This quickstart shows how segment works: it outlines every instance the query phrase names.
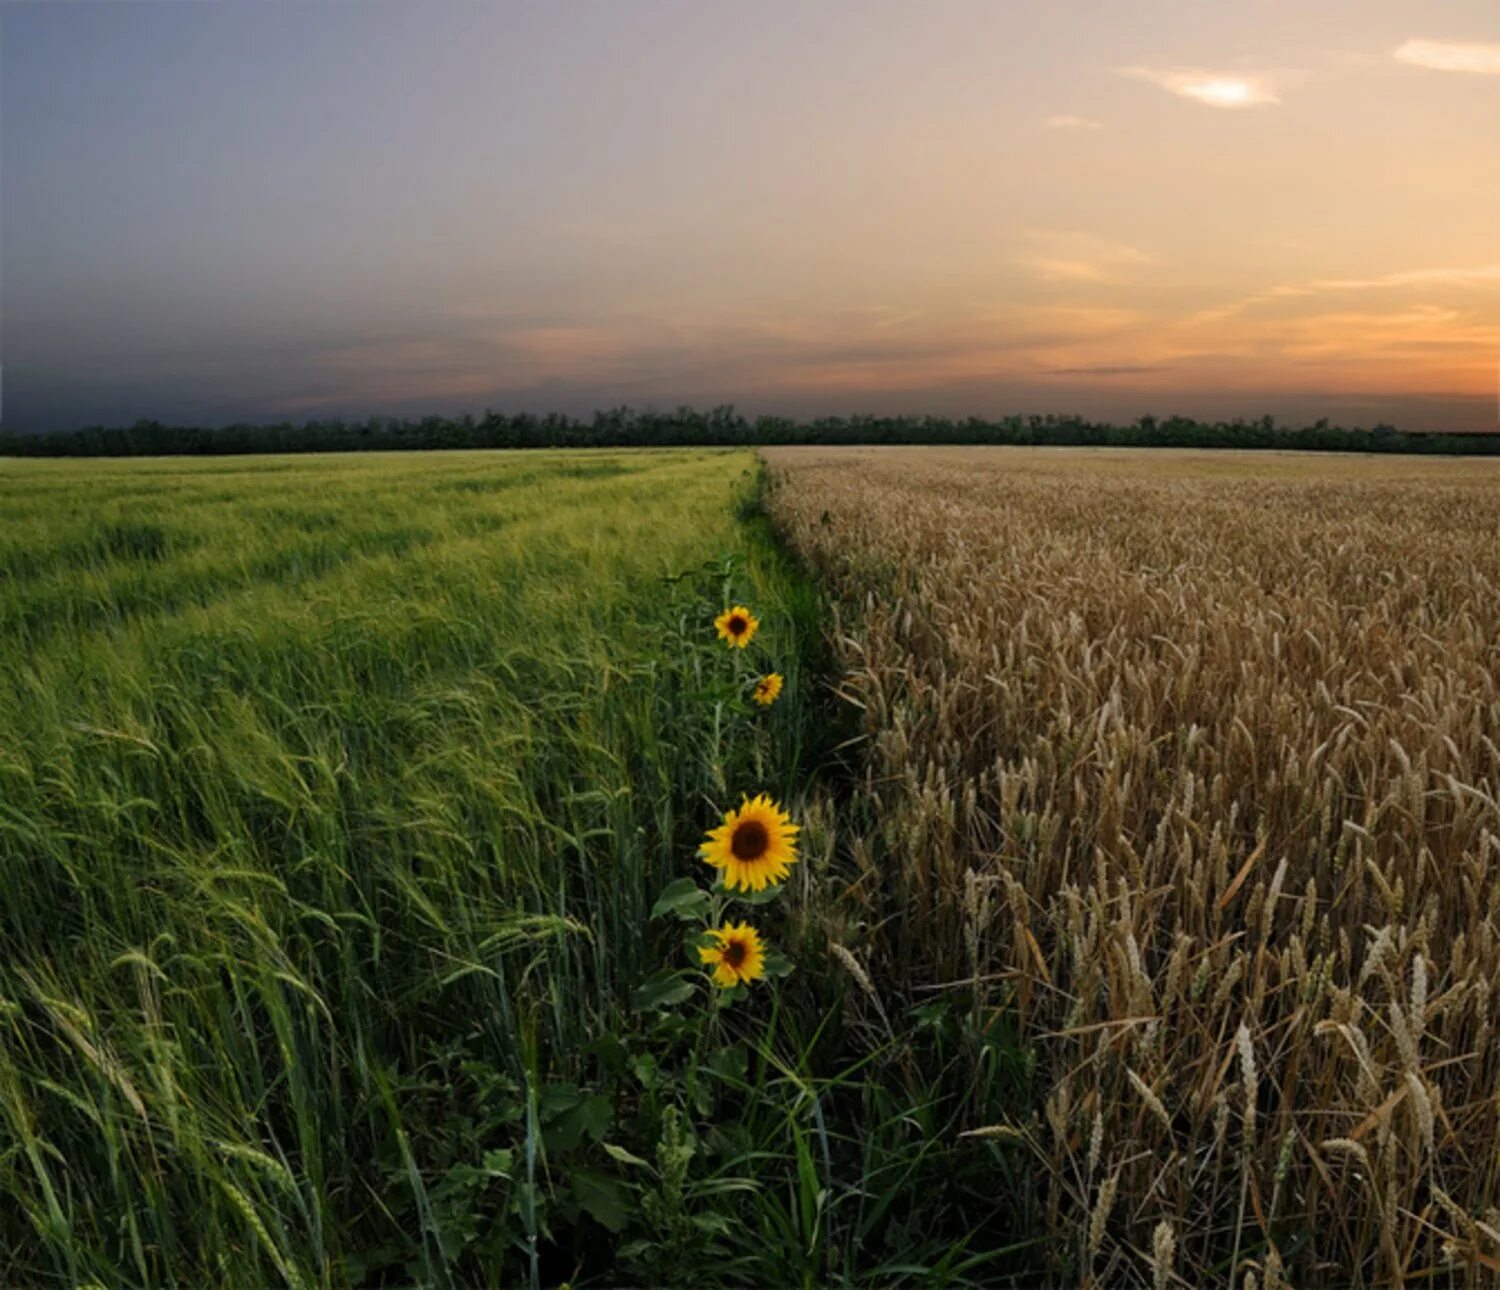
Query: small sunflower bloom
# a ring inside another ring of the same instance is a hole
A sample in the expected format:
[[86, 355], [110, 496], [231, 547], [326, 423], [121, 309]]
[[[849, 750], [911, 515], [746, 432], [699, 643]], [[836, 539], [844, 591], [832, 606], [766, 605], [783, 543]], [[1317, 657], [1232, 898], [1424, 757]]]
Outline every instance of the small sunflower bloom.
[[778, 673], [772, 673], [762, 677], [757, 681], [752, 695], [754, 702], [763, 707], [767, 707], [776, 702], [784, 686], [784, 677]]
[[718, 638], [724, 640], [730, 648], [745, 648], [754, 636], [759, 626], [759, 621], [753, 616], [748, 608], [743, 606], [734, 606], [721, 613], [715, 620]]
[[727, 989], [740, 984], [747, 984], [765, 975], [765, 951], [757, 929], [747, 923], [727, 923], [707, 933], [717, 944], [699, 947], [698, 953], [703, 964], [712, 967], [712, 979], [717, 986]]
[[796, 838], [799, 828], [769, 795], [762, 794], [753, 799], [744, 798], [740, 809], [726, 812], [723, 825], [710, 831], [699, 849], [699, 856], [706, 863], [720, 870], [726, 888], [758, 892], [784, 880], [798, 857]]

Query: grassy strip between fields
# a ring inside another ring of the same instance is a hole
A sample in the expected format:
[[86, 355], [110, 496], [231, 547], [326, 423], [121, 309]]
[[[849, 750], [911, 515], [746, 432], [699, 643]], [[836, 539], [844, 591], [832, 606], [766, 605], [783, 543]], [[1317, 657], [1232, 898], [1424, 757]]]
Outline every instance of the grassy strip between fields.
[[[0, 477], [0, 874], [0, 1282], [7, 1285], [200, 1286], [977, 1283], [1024, 1264], [1022, 1187], [1001, 1144], [958, 1136], [1024, 1092], [1025, 1062], [993, 1024], [936, 999], [900, 1018], [844, 1006], [870, 984], [844, 950], [827, 871], [840, 829], [841, 712], [828, 681], [820, 592], [783, 556], [758, 505], [759, 467], [747, 453], [640, 453], [240, 462], [138, 461], [88, 469], [26, 463]], [[773, 899], [748, 905], [714, 894], [696, 848], [743, 795], [766, 792], [800, 822], [800, 860]], [[756, 924], [781, 975], [723, 993], [693, 960], [707, 915]], [[715, 640], [713, 617], [743, 602], [761, 625], [744, 651]], [[749, 701], [755, 679], [776, 670], [787, 684], [769, 708]], [[971, 1079], [975, 1051], [991, 1052], [994, 1079]]]

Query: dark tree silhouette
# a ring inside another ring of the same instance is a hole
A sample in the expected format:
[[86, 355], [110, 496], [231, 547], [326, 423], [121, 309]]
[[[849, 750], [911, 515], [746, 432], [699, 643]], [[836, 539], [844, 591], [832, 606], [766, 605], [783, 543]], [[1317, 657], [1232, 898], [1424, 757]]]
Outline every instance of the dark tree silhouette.
[[1325, 417], [1303, 427], [1280, 426], [1273, 418], [1207, 422], [1181, 416], [1145, 417], [1126, 425], [1095, 422], [1073, 415], [1006, 416], [996, 420], [860, 415], [799, 421], [771, 415], [748, 419], [726, 405], [703, 412], [684, 406], [670, 412], [622, 407], [598, 411], [589, 419], [487, 410], [482, 416], [426, 417], [416, 420], [375, 417], [349, 422], [338, 419], [214, 428], [174, 426], [143, 420], [127, 428], [92, 427], [50, 434], [0, 433], [0, 456], [88, 457], [509, 448], [727, 446], [794, 444], [1025, 445], [1230, 448], [1500, 456], [1500, 433], [1414, 433], [1381, 423], [1372, 429], [1332, 427]]

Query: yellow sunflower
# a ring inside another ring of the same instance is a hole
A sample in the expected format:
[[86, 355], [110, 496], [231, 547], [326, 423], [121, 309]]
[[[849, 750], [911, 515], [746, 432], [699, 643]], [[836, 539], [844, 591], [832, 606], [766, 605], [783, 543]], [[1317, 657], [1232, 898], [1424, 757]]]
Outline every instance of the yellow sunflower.
[[800, 830], [768, 795], [762, 794], [753, 799], [743, 799], [740, 809], [726, 813], [723, 825], [710, 831], [698, 854], [708, 864], [720, 870], [725, 887], [758, 892], [785, 879], [797, 858], [795, 836]]
[[763, 976], [765, 969], [765, 952], [757, 930], [747, 923], [726, 923], [719, 928], [710, 930], [708, 934], [718, 942], [715, 946], [700, 947], [698, 951], [704, 965], [713, 965], [712, 978], [716, 985], [726, 989], [742, 983], [747, 984]]
[[783, 688], [784, 679], [780, 673], [772, 673], [760, 678], [756, 683], [752, 696], [755, 702], [762, 706], [769, 706], [776, 701]]
[[725, 640], [731, 648], [745, 648], [758, 630], [759, 622], [751, 613], [749, 609], [743, 606], [735, 606], [725, 610], [714, 620], [719, 638]]

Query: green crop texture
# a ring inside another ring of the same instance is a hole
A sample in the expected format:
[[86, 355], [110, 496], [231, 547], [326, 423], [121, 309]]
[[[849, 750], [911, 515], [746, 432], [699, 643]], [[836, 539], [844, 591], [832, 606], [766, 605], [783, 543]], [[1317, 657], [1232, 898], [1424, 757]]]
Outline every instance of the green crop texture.
[[674, 573], [738, 553], [746, 594], [767, 583], [738, 510], [759, 469], [749, 453], [690, 451], [18, 464], [0, 472], [0, 1275], [4, 1284], [349, 1284], [548, 1276], [533, 1265], [548, 1226], [611, 1210], [613, 1183], [576, 1188], [547, 1161], [602, 1135], [612, 1108], [569, 1085], [599, 1066], [591, 1045], [618, 1031], [630, 990], [662, 960], [646, 929], [650, 908], [728, 792], [710, 718], [678, 719], [672, 698], [684, 680], [661, 654]]

